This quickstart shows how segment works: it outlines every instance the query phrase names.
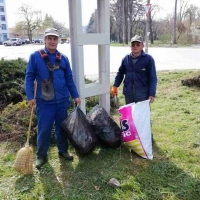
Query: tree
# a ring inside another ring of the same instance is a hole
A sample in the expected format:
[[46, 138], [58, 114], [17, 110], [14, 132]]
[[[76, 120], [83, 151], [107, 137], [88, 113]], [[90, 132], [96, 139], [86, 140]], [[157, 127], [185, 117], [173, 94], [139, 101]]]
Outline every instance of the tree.
[[124, 43], [124, 41], [127, 45], [129, 42], [131, 37], [137, 33], [138, 34], [142, 34], [144, 31], [144, 27], [142, 17], [143, 19], [144, 13], [144, 7], [140, 0], [113, 0], [112, 3], [112, 7], [113, 15], [116, 20], [116, 26], [118, 38], [118, 40], [120, 43]]
[[179, 35], [178, 35], [177, 39], [178, 41], [182, 33], [184, 33], [186, 30], [186, 28], [183, 22], [183, 19], [187, 11], [187, 3], [189, 2], [182, 0], [180, 0], [180, 7], [179, 11], [178, 15], [179, 13], [178, 21], [178, 25], [177, 27]]
[[48, 28], [52, 26], [53, 21], [53, 17], [50, 15], [46, 14], [43, 21], [42, 22], [42, 26], [40, 30], [43, 32]]
[[173, 44], [177, 44], [176, 38], [176, 34], [177, 20], [177, 0], [175, 0], [174, 14], [174, 18], [173, 31]]
[[87, 30], [87, 33], [97, 33], [97, 9], [95, 9], [95, 10], [92, 14], [91, 16], [86, 30]]
[[129, 0], [124, 2], [126, 2], [125, 11], [125, 13], [128, 13], [125, 16], [125, 21], [127, 21], [130, 23], [126, 23], [125, 30], [128, 31], [129, 31], [129, 38], [125, 37], [126, 44], [128, 41], [128, 39], [132, 37], [136, 34], [143, 35], [145, 35], [145, 23], [143, 17], [144, 19], [144, 12], [145, 14], [144, 6], [144, 2], [141, 2], [141, 0]]
[[155, 18], [156, 13], [160, 12], [160, 8], [161, 9], [158, 5], [152, 5], [149, 13], [149, 29], [150, 35], [149, 35], [151, 43], [152, 44], [154, 43], [154, 39], [155, 39], [157, 38], [156, 33], [157, 28], [156, 23], [156, 21], [154, 21], [154, 16]]
[[187, 8], [187, 12], [186, 10], [184, 17], [185, 17], [185, 22], [187, 29], [187, 36], [188, 42], [191, 42], [194, 38], [196, 43], [200, 37], [199, 33], [200, 23], [200, 8], [197, 7], [193, 5], [191, 5]]
[[118, 42], [117, 41], [117, 30], [116, 23], [116, 19], [113, 13], [112, 12], [111, 10], [110, 12], [110, 41]]
[[32, 41], [33, 31], [38, 28], [40, 27], [42, 21], [41, 12], [42, 11], [33, 11], [31, 7], [29, 5], [25, 4], [23, 4], [19, 9], [19, 13], [17, 13], [21, 16], [22, 20], [16, 24], [22, 29], [20, 30], [25, 30], [27, 33], [29, 40]]

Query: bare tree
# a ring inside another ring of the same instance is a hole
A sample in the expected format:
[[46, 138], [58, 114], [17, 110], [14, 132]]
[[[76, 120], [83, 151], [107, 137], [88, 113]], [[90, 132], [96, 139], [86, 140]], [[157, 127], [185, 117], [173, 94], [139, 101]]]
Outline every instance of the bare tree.
[[143, 3], [139, 0], [129, 0], [128, 18], [125, 20], [129, 20], [130, 24], [129, 22], [130, 28], [128, 29], [126, 26], [126, 30], [129, 30], [130, 34], [130, 38], [134, 36], [135, 34], [144, 35], [145, 28], [144, 27], [144, 18], [143, 20], [144, 14], [144, 7]]
[[184, 33], [186, 30], [186, 28], [183, 22], [183, 19], [187, 12], [187, 6], [188, 2], [184, 0], [180, 0], [180, 7], [179, 12], [178, 23], [177, 30], [178, 28], [178, 33], [179, 33], [177, 37], [177, 40], [179, 40], [179, 39], [183, 32]]
[[144, 23], [142, 19], [144, 15], [144, 8], [143, 3], [139, 0], [111, 0], [110, 3], [110, 7], [112, 18], [111, 23], [112, 27], [112, 31], [115, 29], [115, 34], [112, 32], [113, 36], [114, 34], [116, 39], [117, 37], [117, 41], [123, 44], [125, 43], [128, 44], [130, 40], [131, 37], [137, 33], [138, 34], [142, 34], [144, 31]]
[[185, 22], [187, 29], [186, 27], [187, 31], [187, 38], [188, 42], [192, 42], [192, 41], [194, 38], [196, 43], [200, 37], [200, 35], [198, 34], [200, 27], [200, 8], [199, 8], [194, 5], [190, 5], [185, 13]]
[[157, 5], [152, 5], [149, 13], [149, 29], [150, 35], [149, 35], [151, 43], [152, 44], [154, 43], [154, 39], [158, 38], [156, 36], [156, 30], [157, 28], [155, 23], [157, 22], [154, 20], [154, 18], [158, 12], [160, 12], [161, 7]]
[[42, 21], [41, 15], [41, 11], [33, 11], [31, 7], [29, 5], [25, 4], [23, 4], [19, 9], [19, 13], [18, 13], [21, 17], [22, 20], [19, 23], [18, 21], [18, 26], [20, 26], [22, 31], [23, 30], [26, 31], [28, 36], [29, 40], [32, 41], [33, 31], [38, 28], [39, 28]]

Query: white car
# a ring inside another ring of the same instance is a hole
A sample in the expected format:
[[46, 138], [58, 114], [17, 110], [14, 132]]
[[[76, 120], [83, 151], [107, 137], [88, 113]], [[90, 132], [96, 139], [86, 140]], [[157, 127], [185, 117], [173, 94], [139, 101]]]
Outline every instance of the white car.
[[21, 41], [20, 38], [12, 38], [5, 40], [3, 43], [4, 46], [16, 46], [21, 45]]

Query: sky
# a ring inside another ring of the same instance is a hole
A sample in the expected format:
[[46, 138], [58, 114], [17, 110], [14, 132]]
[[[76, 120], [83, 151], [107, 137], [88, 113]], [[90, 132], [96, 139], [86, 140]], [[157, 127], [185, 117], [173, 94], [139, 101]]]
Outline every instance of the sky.
[[[32, 10], [41, 10], [41, 11], [44, 17], [45, 14], [51, 15], [54, 19], [55, 20], [59, 22], [65, 23], [67, 27], [69, 27], [68, 6], [68, 0], [3, 0], [6, 2], [7, 20], [9, 29], [10, 28], [14, 26], [16, 22], [20, 21], [19, 14], [17, 14], [18, 12], [19, 7], [21, 7], [23, 3], [24, 4], [30, 5], [32, 8]], [[83, 26], [87, 25], [89, 21], [91, 15], [97, 7], [97, 1], [95, 0], [82, 0], [82, 22]]]
[[[69, 27], [68, 6], [68, 0], [56, 0], [58, 1], [52, 0], [5, 0], [6, 4], [7, 15], [8, 27], [10, 28], [14, 26], [16, 22], [20, 21], [19, 14], [17, 14], [19, 8], [22, 4], [26, 4], [31, 6], [33, 10], [41, 10], [41, 11], [43, 15], [47, 14], [51, 15], [54, 19], [55, 20], [62, 23], [65, 23], [66, 27]], [[81, 0], [82, 2], [82, 25], [85, 26], [88, 24], [91, 15], [97, 7], [97, 0]], [[163, 18], [168, 15], [166, 14], [171, 14], [173, 13], [174, 5], [174, 1], [176, 0], [150, 0], [151, 4], [156, 4], [163, 8], [161, 10], [157, 15], [156, 18]], [[187, 1], [189, 5], [190, 4], [193, 4], [200, 8], [200, 0], [184, 0]]]
[[[150, 0], [151, 4], [158, 5], [162, 8], [161, 9], [159, 13], [157, 13], [156, 18], [163, 18], [167, 16], [169, 14], [173, 14], [174, 10], [175, 2], [175, 0]], [[182, 0], [182, 2], [184, 1], [185, 3], [188, 2], [187, 4], [188, 6], [192, 4], [195, 5], [195, 6], [200, 8], [200, 0]], [[178, 6], [179, 8], [179, 4], [180, 0], [178, 0]]]

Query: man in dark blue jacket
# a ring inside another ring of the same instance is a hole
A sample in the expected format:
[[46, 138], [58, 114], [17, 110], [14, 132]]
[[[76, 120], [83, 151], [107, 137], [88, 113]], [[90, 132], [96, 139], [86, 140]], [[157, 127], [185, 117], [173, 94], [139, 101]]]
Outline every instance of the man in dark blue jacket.
[[114, 84], [111, 90], [111, 95], [113, 96], [118, 93], [118, 88], [124, 79], [123, 93], [125, 97], [125, 100], [126, 104], [132, 103], [135, 102], [135, 103], [149, 99], [151, 103], [153, 102], [156, 94], [157, 79], [155, 63], [153, 57], [143, 51], [143, 47], [144, 47], [142, 39], [140, 36], [136, 35], [131, 40], [131, 53], [123, 58], [115, 79]]
[[[77, 105], [81, 103], [77, 89], [74, 82], [70, 65], [68, 58], [64, 55], [57, 51], [57, 47], [59, 40], [59, 34], [57, 29], [51, 28], [47, 28], [44, 34], [45, 49], [37, 51], [31, 54], [28, 62], [26, 71], [25, 84], [26, 94], [28, 102], [31, 107], [36, 104], [36, 111], [38, 123], [37, 138], [37, 146], [38, 150], [37, 153], [36, 168], [40, 169], [44, 165], [47, 160], [47, 153], [50, 145], [51, 133], [53, 125], [55, 126], [55, 132], [58, 151], [59, 156], [68, 160], [73, 160], [73, 156], [68, 153], [68, 141], [65, 133], [60, 129], [60, 125], [63, 120], [67, 117], [67, 112], [69, 105], [69, 100], [70, 94], [74, 100]], [[34, 83], [35, 79], [37, 83], [37, 90], [36, 99], [34, 99]]]

